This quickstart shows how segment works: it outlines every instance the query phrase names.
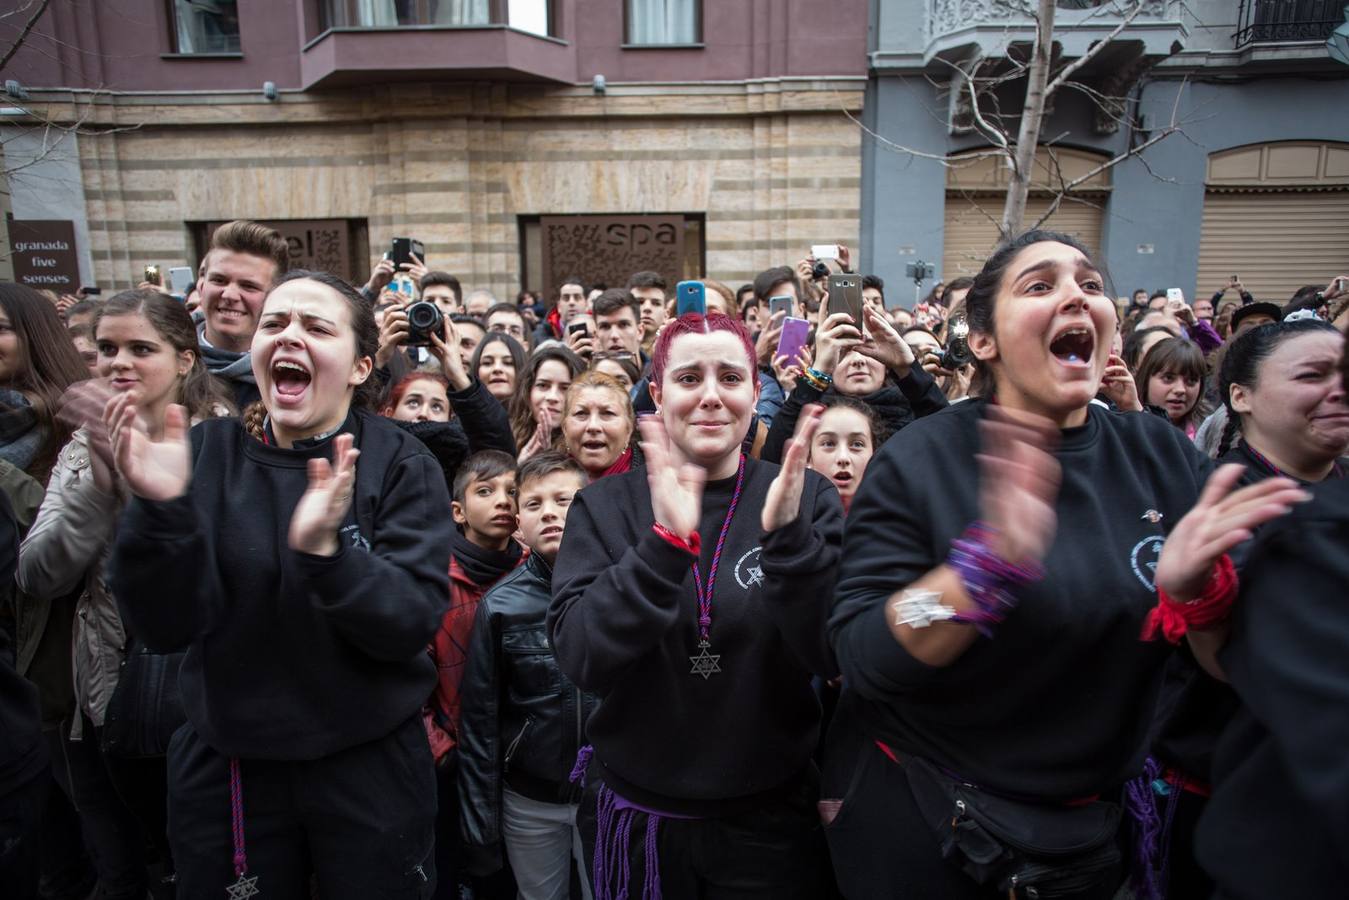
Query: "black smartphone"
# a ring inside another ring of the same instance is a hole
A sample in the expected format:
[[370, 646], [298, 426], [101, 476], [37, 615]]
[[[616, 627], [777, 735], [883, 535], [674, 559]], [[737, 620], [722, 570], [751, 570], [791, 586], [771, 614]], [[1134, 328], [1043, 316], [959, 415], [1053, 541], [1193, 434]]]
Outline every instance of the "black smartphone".
[[588, 336], [589, 334], [589, 324], [583, 321], [574, 323], [568, 326], [567, 329], [568, 334], [575, 334], [579, 333]]
[[852, 316], [854, 322], [865, 338], [867, 334], [863, 313], [864, 303], [862, 295], [861, 279], [858, 275], [844, 274], [836, 274], [829, 277], [829, 314], [845, 312]]
[[407, 237], [395, 237], [392, 242], [390, 257], [396, 268], [404, 264], [410, 264], [414, 261], [410, 258], [415, 254], [419, 260], [425, 261], [424, 246], [422, 242]]
[[84, 286], [79, 289], [81, 294], [86, 297], [101, 295], [101, 288], [97, 286]]
[[787, 316], [791, 316], [793, 308], [793, 297], [790, 295], [778, 295], [769, 298], [769, 306], [770, 316], [782, 311]]

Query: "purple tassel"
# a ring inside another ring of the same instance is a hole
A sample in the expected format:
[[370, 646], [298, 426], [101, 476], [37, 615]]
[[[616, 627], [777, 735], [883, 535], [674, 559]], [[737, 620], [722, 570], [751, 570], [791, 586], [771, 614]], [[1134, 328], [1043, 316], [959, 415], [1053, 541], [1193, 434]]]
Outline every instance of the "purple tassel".
[[660, 817], [648, 814], [646, 833], [644, 862], [645, 876], [643, 900], [662, 900], [657, 840]]
[[1158, 887], [1154, 865], [1162, 823], [1157, 813], [1153, 783], [1159, 777], [1161, 770], [1155, 759], [1148, 757], [1143, 774], [1126, 783], [1126, 808], [1134, 822], [1135, 839], [1134, 856], [1130, 880], [1136, 897], [1140, 900], [1160, 900], [1162, 895]]
[[583, 784], [593, 752], [593, 746], [588, 744], [583, 746], [579, 749], [575, 763], [569, 777], [570, 783], [575, 784], [579, 783]]
[[[594, 900], [628, 900], [631, 878], [631, 843], [637, 811], [632, 809], [617, 809], [616, 795], [606, 786], [601, 786], [597, 800], [596, 821], [596, 835], [591, 874]], [[648, 814], [644, 845], [644, 881], [642, 895], [643, 900], [662, 900], [657, 841], [660, 816]]]

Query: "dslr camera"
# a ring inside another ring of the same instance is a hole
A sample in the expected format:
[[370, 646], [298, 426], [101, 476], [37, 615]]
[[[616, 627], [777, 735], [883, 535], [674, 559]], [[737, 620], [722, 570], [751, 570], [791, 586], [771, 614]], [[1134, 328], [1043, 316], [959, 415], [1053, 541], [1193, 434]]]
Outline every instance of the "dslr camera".
[[408, 346], [431, 346], [430, 336], [434, 334], [440, 335], [443, 331], [443, 313], [433, 302], [423, 300], [409, 305], [405, 311], [409, 326], [409, 337], [407, 342]]
[[968, 342], [969, 325], [965, 317], [961, 315], [952, 318], [948, 323], [948, 338], [946, 347], [939, 360], [940, 367], [953, 372], [964, 366], [974, 362], [974, 357], [969, 347]]

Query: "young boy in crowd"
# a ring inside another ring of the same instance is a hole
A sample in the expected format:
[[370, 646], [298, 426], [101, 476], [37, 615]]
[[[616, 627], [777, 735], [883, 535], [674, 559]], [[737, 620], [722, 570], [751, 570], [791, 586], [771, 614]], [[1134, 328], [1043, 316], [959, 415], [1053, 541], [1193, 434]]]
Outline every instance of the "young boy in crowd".
[[552, 572], [573, 497], [586, 481], [585, 472], [572, 458], [552, 450], [528, 459], [518, 473], [519, 529], [530, 552], [526, 562], [487, 593], [478, 610], [462, 686], [462, 725], [459, 752], [459, 792], [462, 834], [470, 871], [481, 876], [501, 868], [503, 844], [522, 900], [565, 900], [569, 896], [570, 862], [575, 859], [587, 900], [591, 897], [576, 819], [580, 791], [568, 782], [574, 759], [584, 740], [584, 724], [598, 699], [582, 693], [560, 672], [548, 642], [545, 620], [551, 597]]
[[517, 527], [516, 490], [516, 462], [510, 454], [497, 450], [484, 450], [470, 456], [458, 470], [453, 484], [451, 513], [458, 528], [452, 536], [450, 567], [450, 604], [430, 649], [437, 666], [437, 682], [424, 717], [433, 755], [439, 769], [440, 790], [437, 832], [438, 897], [455, 897], [458, 846], [458, 803], [455, 795], [457, 754], [462, 738], [459, 726], [461, 695], [467, 649], [479, 604], [485, 592], [519, 564], [524, 550], [512, 537]]

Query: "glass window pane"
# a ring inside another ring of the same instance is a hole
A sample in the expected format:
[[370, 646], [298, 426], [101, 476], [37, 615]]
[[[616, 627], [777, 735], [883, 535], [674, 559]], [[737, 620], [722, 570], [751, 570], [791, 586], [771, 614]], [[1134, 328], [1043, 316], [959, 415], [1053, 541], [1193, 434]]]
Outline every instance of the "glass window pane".
[[177, 42], [177, 52], [186, 54], [203, 53], [240, 53], [239, 23], [236, 0], [174, 0], [175, 23]]
[[627, 44], [690, 44], [698, 42], [697, 25], [697, 4], [701, 0], [628, 0], [628, 29]]
[[431, 24], [442, 25], [487, 25], [490, 17], [488, 0], [431, 0]]
[[510, 27], [541, 36], [549, 36], [549, 0], [508, 0], [508, 23]]

